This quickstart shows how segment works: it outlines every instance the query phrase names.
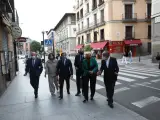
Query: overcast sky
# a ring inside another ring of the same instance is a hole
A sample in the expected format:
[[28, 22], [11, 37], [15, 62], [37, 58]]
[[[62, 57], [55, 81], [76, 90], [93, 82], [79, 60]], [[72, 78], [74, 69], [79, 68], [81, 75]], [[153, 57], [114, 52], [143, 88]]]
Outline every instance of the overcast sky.
[[56, 27], [55, 26], [66, 12], [73, 12], [73, 10], [74, 0], [15, 0], [15, 8], [17, 9], [19, 16], [20, 23], [20, 27], [22, 28], [23, 35], [21, 36], [26, 37], [28, 37], [34, 40], [41, 41], [42, 41], [42, 33], [41, 33], [43, 30], [48, 31], [52, 28]]

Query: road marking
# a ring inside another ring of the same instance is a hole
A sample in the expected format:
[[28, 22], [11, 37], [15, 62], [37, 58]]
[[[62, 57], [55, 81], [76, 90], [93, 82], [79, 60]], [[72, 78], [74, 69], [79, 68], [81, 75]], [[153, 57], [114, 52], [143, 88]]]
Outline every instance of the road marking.
[[157, 80], [151, 80], [151, 82], [155, 83], [160, 82], [160, 79], [155, 79]]
[[[97, 80], [102, 81], [100, 82], [104, 82], [104, 78], [99, 76], [97, 76]], [[116, 82], [116, 85], [120, 85], [121, 83], [120, 82]]]
[[136, 74], [148, 76], [154, 77], [158, 77], [158, 75], [148, 74], [149, 73], [144, 73], [133, 71], [124, 70], [120, 69], [121, 72], [133, 73], [134, 74], [135, 73]]
[[157, 88], [143, 84], [135, 83], [136, 84], [140, 86], [142, 86], [156, 90], [159, 90], [160, 92], [160, 89], [158, 88]]
[[114, 93], [117, 93], [125, 91], [131, 89], [127, 87], [122, 87], [124, 88], [120, 88], [116, 89]]
[[[98, 84], [96, 84], [96, 90], [104, 88], [106, 88]], [[73, 75], [73, 79], [77, 80], [76, 79], [76, 75]], [[90, 85], [89, 84], [89, 86], [90, 86]]]
[[140, 108], [142, 108], [148, 105], [150, 105], [156, 102], [160, 101], [160, 98], [153, 96], [146, 98], [136, 102], [132, 103], [134, 105]]
[[120, 76], [118, 76], [118, 80], [127, 81], [128, 82], [132, 82], [136, 80], [133, 79]]
[[121, 68], [121, 69], [130, 70], [144, 72], [151, 72], [149, 71], [156, 73], [160, 73], [160, 71], [155, 71], [158, 69], [154, 69], [150, 68], [152, 69], [146, 68], [145, 69], [138, 67], [140, 68], [136, 68], [129, 67], [125, 68]]
[[120, 72], [118, 74], [127, 76], [132, 77], [143, 79], [149, 78], [148, 77], [136, 75], [134, 74], [132, 74]]
[[136, 84], [132, 85], [129, 86], [133, 87], [138, 87], [140, 85], [134, 85]]

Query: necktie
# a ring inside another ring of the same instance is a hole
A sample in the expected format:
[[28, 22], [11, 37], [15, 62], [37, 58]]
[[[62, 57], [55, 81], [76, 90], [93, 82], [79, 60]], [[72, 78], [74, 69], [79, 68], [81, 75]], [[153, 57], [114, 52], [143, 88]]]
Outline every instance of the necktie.
[[34, 66], [34, 60], [33, 58], [32, 62], [33, 68]]

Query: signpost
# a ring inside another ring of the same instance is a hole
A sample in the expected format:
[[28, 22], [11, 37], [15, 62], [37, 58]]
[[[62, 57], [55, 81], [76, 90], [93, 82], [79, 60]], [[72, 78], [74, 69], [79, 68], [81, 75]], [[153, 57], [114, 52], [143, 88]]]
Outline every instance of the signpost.
[[53, 40], [51, 39], [45, 39], [44, 41], [44, 45], [45, 47], [52, 46], [53, 46]]

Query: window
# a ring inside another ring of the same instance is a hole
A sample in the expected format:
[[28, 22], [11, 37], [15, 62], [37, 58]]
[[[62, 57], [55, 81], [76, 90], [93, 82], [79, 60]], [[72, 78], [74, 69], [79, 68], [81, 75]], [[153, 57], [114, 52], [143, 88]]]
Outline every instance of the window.
[[87, 26], [89, 29], [89, 18], [87, 18]]
[[89, 2], [87, 5], [87, 13], [89, 13]]
[[126, 26], [126, 31], [125, 35], [126, 37], [124, 38], [129, 39], [133, 39], [134, 38], [133, 33], [133, 26]]
[[100, 40], [105, 40], [104, 35], [104, 29], [100, 30]]
[[94, 14], [94, 23], [96, 26], [97, 22], [97, 14]]
[[90, 43], [91, 41], [90, 33], [88, 34], [87, 35], [87, 43]]
[[125, 7], [125, 19], [132, 19], [133, 13], [132, 8], [132, 4], [126, 4]]
[[97, 0], [92, 0], [93, 6], [92, 10], [93, 8], [93, 10], [97, 8]]
[[78, 44], [80, 44], [80, 37], [78, 37]]
[[151, 18], [151, 4], [147, 4], [147, 18]]
[[148, 25], [148, 39], [151, 39], [151, 25]]
[[80, 44], [84, 44], [84, 37], [82, 35], [82, 43]]
[[78, 31], [80, 31], [80, 24], [78, 24]]
[[97, 42], [97, 31], [95, 31], [94, 34], [94, 42]]
[[82, 23], [82, 30], [83, 28], [83, 21]]
[[79, 11], [77, 14], [77, 20], [79, 20]]
[[80, 13], [81, 18], [83, 18], [83, 8], [82, 10], [81, 8]]
[[101, 22], [104, 22], [104, 10], [105, 9], [101, 10]]

